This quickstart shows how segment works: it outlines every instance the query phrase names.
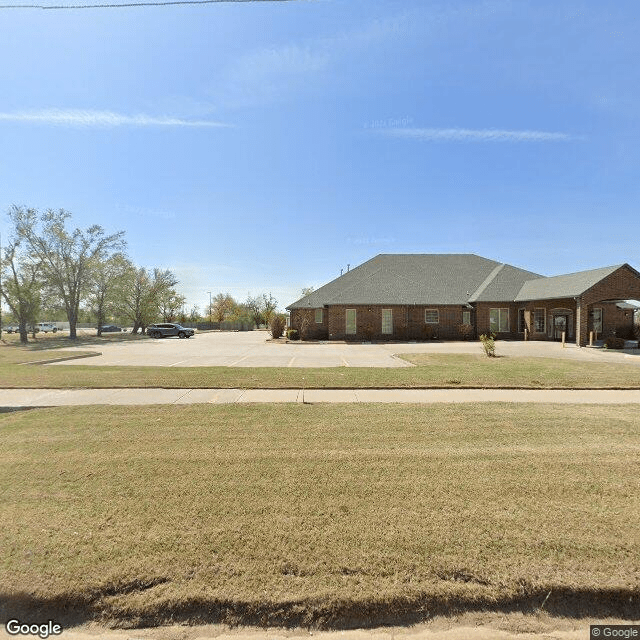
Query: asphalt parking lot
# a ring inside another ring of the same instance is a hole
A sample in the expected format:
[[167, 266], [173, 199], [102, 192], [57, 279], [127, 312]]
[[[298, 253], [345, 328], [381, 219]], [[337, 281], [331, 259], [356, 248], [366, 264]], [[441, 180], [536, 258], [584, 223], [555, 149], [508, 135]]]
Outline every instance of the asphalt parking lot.
[[[191, 339], [171, 338], [109, 343], [72, 347], [68, 350], [101, 352], [100, 356], [63, 362], [48, 366], [71, 366], [82, 365], [105, 366], [177, 366], [181, 367], [210, 366], [251, 367], [403, 367], [412, 365], [396, 356], [402, 353], [481, 353], [481, 345], [477, 342], [385, 343], [268, 343], [269, 334], [264, 331], [246, 332], [210, 332], [197, 334]], [[633, 353], [604, 353], [600, 350], [582, 348], [551, 342], [509, 342], [497, 341], [497, 355], [514, 355], [542, 357], [560, 357], [588, 361], [602, 361], [640, 364], [640, 350]]]

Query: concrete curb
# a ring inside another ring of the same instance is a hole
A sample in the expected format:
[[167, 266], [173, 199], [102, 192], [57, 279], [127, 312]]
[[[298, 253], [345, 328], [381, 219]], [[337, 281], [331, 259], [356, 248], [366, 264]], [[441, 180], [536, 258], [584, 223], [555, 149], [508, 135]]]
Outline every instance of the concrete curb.
[[38, 365], [55, 364], [55, 363], [79, 359], [96, 357], [102, 355], [102, 352], [96, 352], [94, 353], [84, 354], [80, 354], [67, 356], [46, 360], [36, 361], [21, 363], [20, 362], [21, 366], [30, 365]]

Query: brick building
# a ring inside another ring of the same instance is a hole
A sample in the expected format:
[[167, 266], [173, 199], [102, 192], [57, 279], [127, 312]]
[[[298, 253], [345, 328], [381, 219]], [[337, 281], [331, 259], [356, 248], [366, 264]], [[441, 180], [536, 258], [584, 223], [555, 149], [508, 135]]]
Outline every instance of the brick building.
[[556, 276], [548, 277], [471, 254], [381, 254], [353, 269], [289, 306], [291, 325], [306, 339], [409, 340], [433, 338], [456, 340], [491, 332], [504, 339], [559, 340], [564, 332], [567, 340], [585, 346], [592, 330], [597, 337], [616, 335], [630, 337], [633, 330], [634, 308], [626, 300], [640, 300], [640, 273], [627, 264]]

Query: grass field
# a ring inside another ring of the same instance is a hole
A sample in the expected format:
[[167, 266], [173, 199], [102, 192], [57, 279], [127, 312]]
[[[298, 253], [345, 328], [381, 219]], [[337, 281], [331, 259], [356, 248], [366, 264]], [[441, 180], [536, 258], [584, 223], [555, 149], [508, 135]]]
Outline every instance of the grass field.
[[151, 387], [184, 388], [438, 388], [450, 387], [463, 388], [600, 388], [640, 388], [640, 367], [633, 364], [621, 364], [582, 362], [564, 359], [517, 357], [487, 358], [481, 355], [445, 354], [408, 354], [401, 356], [417, 366], [404, 368], [367, 368], [363, 367], [309, 368], [169, 367], [102, 367], [79, 365], [58, 367], [52, 366], [15, 366], [23, 362], [53, 359], [72, 353], [59, 349], [24, 348], [4, 346], [0, 348], [0, 387], [73, 388]]
[[540, 607], [557, 615], [635, 618], [640, 606], [640, 435], [640, 406], [499, 405], [407, 405], [91, 407], [41, 409], [0, 415], [4, 453], [0, 473], [0, 599], [4, 616], [51, 615], [76, 622], [92, 619], [120, 625], [157, 624], [170, 621], [281, 624], [340, 627], [420, 620], [437, 613], [471, 610], [530, 611]]

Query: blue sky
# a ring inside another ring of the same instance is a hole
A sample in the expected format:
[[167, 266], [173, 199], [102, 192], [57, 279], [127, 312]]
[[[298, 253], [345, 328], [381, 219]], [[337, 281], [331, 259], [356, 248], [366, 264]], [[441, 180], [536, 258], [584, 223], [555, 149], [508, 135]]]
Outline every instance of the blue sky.
[[[293, 0], [289, 2], [241, 2], [169, 7], [67, 10], [1, 9], [0, 19], [0, 211], [12, 204], [70, 210], [78, 226], [100, 223], [109, 231], [126, 230], [130, 257], [139, 265], [174, 269], [189, 303], [207, 307], [209, 292], [228, 292], [242, 301], [250, 293], [272, 292], [282, 308], [297, 299], [303, 286], [318, 286], [379, 253], [473, 253], [548, 275], [627, 262], [640, 269], [640, 8], [636, 2], [506, 1]], [[76, 0], [40, 0], [42, 5], [79, 4]]]

